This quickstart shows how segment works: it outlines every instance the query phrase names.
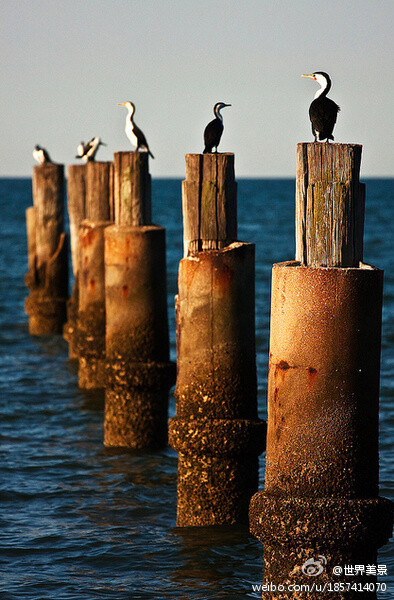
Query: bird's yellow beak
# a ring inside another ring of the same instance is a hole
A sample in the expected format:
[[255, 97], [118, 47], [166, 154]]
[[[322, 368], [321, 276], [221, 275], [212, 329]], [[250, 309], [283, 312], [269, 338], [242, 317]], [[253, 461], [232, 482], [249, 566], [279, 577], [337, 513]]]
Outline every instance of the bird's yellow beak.
[[119, 106], [125, 106], [126, 103], [118, 103]]
[[314, 75], [312, 74], [303, 74], [300, 76], [314, 79]]

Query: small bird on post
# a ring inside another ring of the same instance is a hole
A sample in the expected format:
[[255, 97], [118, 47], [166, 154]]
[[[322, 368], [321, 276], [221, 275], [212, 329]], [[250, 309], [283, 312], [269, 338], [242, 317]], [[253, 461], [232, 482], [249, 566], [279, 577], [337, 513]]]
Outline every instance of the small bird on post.
[[43, 164], [52, 163], [52, 161], [46, 149], [38, 145], [35, 145], [34, 149], [32, 154], [34, 159], [40, 164], [42, 165]]
[[77, 148], [77, 154], [75, 158], [81, 158], [85, 163], [90, 162], [95, 160], [95, 157], [100, 145], [106, 146], [106, 144], [102, 142], [99, 137], [94, 137], [86, 144], [83, 142], [80, 143]]
[[316, 93], [309, 109], [309, 116], [311, 121], [312, 131], [316, 142], [319, 138], [320, 141], [326, 140], [328, 142], [335, 139], [332, 134], [340, 107], [333, 101], [326, 97], [331, 87], [331, 80], [328, 74], [324, 72], [316, 72], [312, 74], [303, 74], [302, 77], [308, 77], [318, 82], [321, 87]]
[[220, 112], [224, 107], [232, 106], [228, 104], [221, 102], [215, 103], [215, 105], [213, 110], [216, 118], [209, 122], [204, 131], [204, 141], [205, 147], [203, 153], [212, 153], [214, 146], [216, 149], [216, 154], [224, 128], [223, 122], [223, 118]]
[[134, 122], [133, 117], [135, 113], [135, 106], [132, 102], [128, 101], [123, 103], [118, 103], [119, 106], [123, 106], [127, 108], [128, 112], [126, 119], [125, 131], [128, 138], [133, 146], [135, 146], [137, 151], [145, 150], [153, 159], [154, 157], [150, 150], [145, 136], [141, 130], [136, 126]]

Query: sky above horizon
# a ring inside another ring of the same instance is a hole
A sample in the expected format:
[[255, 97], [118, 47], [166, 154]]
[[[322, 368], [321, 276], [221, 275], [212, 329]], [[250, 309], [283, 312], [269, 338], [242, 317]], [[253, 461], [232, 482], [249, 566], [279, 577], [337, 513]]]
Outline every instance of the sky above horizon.
[[184, 153], [203, 151], [203, 128], [213, 118], [212, 107], [218, 100], [231, 104], [223, 113], [225, 128], [219, 150], [235, 153], [237, 176], [295, 176], [296, 142], [313, 141], [307, 109], [318, 87], [312, 80], [301, 78], [301, 74], [321, 70], [331, 74], [333, 85], [329, 96], [342, 107], [333, 135], [338, 143], [363, 143], [362, 176], [394, 176], [394, 164], [391, 138], [393, 127], [394, 1], [388, 0], [302, 0], [294, 2], [251, 0], [241, 3], [235, 0], [69, 0], [0, 0], [0, 20], [2, 67], [0, 93], [0, 105], [2, 109], [0, 176], [30, 176], [33, 164], [32, 151], [36, 143], [46, 147], [55, 162], [74, 164], [77, 144], [98, 135], [107, 145], [97, 153], [97, 160], [111, 160], [115, 151], [132, 149], [124, 133], [126, 110], [116, 104], [131, 99], [136, 105], [135, 123], [144, 131], [155, 158], [150, 164], [152, 176], [184, 176]]

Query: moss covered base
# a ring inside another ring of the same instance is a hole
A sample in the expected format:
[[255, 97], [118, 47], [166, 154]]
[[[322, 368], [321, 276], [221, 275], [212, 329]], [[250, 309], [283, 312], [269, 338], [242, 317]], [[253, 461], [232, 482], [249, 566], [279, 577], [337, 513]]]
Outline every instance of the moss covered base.
[[67, 320], [63, 327], [63, 339], [68, 342], [69, 350], [69, 360], [78, 360], [77, 344], [78, 306], [78, 289], [76, 284], [74, 287], [72, 294], [67, 302]]
[[247, 523], [250, 498], [257, 491], [258, 481], [258, 455], [265, 449], [266, 425], [264, 421], [240, 419], [194, 419], [186, 420], [175, 418], [170, 419], [169, 434], [170, 445], [179, 453], [178, 472], [177, 526], [199, 526]]
[[[250, 505], [250, 530], [263, 544], [264, 572], [263, 586], [272, 586], [264, 591], [262, 597], [275, 600], [318, 599], [328, 600], [337, 599], [377, 598], [372, 585], [370, 590], [351, 589], [347, 584], [360, 586], [376, 583], [376, 577], [364, 574], [350, 575], [345, 573], [344, 567], [350, 565], [376, 565], [378, 548], [387, 542], [391, 534], [393, 518], [393, 504], [384, 498], [368, 499], [324, 498], [285, 498], [260, 492], [254, 496]], [[313, 582], [319, 587], [319, 593], [307, 591], [307, 587], [299, 588], [303, 585], [312, 587]], [[342, 573], [335, 571], [334, 567], [341, 567]]]
[[40, 290], [35, 291], [31, 291], [30, 295], [25, 299], [25, 311], [29, 318], [29, 333], [32, 335], [38, 335], [61, 334], [66, 318], [66, 298], [49, 297], [43, 294]]
[[175, 363], [128, 363], [124, 360], [118, 361], [107, 361], [106, 397], [105, 404], [104, 439], [105, 446], [138, 449], [165, 447], [167, 441], [168, 394], [170, 387], [175, 383]]

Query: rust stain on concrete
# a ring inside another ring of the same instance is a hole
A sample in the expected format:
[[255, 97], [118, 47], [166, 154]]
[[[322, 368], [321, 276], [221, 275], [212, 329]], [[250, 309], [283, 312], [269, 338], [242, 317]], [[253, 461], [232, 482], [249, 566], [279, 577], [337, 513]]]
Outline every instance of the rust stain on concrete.
[[87, 229], [89, 230], [85, 230], [85, 232], [83, 236], [81, 236], [81, 245], [84, 247], [90, 246], [93, 243], [94, 239], [94, 230], [92, 229]]
[[309, 385], [313, 385], [314, 384], [318, 373], [316, 369], [312, 367], [308, 367], [308, 379]]
[[84, 287], [86, 288], [88, 284], [88, 275], [89, 273], [87, 269], [83, 269], [82, 271], [82, 275], [83, 283]]
[[233, 271], [229, 266], [225, 264], [218, 265], [220, 266], [215, 265], [214, 280], [214, 287], [219, 288], [224, 288], [229, 286], [233, 279]]
[[200, 266], [200, 261], [195, 259], [193, 260], [185, 259], [185, 260], [182, 266], [184, 275], [182, 279], [188, 291], [194, 280], [196, 272]]
[[274, 376], [276, 381], [279, 374], [280, 378], [280, 379], [283, 384], [285, 377], [285, 376], [288, 370], [296, 367], [291, 367], [286, 361], [282, 360], [282, 361], [275, 365], [275, 369]]
[[289, 364], [285, 361], [281, 360], [276, 366], [278, 370], [279, 369], [285, 371], [286, 371], [291, 368]]

